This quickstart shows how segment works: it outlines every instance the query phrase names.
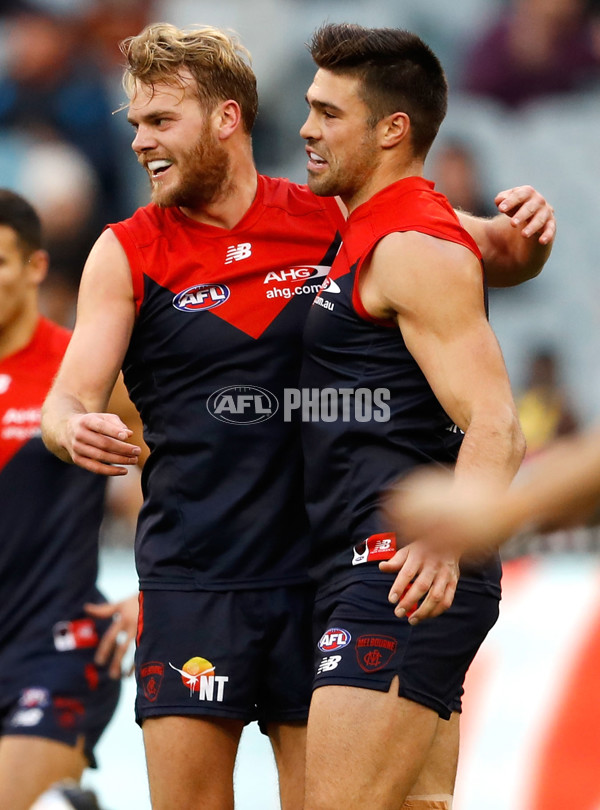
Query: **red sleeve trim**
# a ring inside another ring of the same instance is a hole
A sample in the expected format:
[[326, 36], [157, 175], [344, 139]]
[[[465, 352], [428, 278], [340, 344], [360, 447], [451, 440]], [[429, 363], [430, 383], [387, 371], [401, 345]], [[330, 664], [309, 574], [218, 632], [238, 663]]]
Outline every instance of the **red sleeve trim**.
[[461, 245], [472, 251], [482, 266], [482, 281], [484, 281], [484, 271], [482, 259], [479, 249], [468, 233], [465, 232], [465, 239], [446, 232], [418, 225], [420, 226], [407, 226], [400, 228], [393, 228], [387, 233], [381, 235], [368, 249], [360, 259], [355, 274], [352, 293], [352, 304], [357, 315], [366, 321], [388, 328], [397, 328], [396, 320], [389, 319], [378, 319], [369, 314], [361, 301], [358, 284], [359, 277], [365, 261], [372, 252], [379, 241], [390, 233], [414, 231]]

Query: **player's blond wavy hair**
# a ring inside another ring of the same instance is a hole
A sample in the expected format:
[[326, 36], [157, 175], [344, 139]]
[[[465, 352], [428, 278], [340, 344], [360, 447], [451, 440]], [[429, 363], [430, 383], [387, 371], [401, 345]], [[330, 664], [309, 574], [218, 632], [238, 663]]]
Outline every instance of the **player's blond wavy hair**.
[[164, 81], [182, 85], [180, 70], [187, 69], [195, 79], [198, 98], [207, 111], [214, 109], [215, 105], [224, 100], [233, 99], [240, 105], [245, 130], [250, 134], [256, 117], [258, 105], [256, 78], [251, 66], [251, 55], [233, 32], [229, 33], [210, 26], [198, 26], [183, 30], [167, 23], [150, 24], [138, 35], [127, 38], [119, 45], [127, 61], [122, 84], [129, 99], [134, 95], [136, 80], [153, 88], [156, 83]]

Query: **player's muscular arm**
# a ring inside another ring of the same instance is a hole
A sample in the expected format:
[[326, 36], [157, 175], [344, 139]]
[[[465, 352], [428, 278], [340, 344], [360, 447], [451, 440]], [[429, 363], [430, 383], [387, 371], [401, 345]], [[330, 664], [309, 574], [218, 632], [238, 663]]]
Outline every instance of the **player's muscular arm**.
[[530, 186], [519, 186], [501, 192], [494, 198], [501, 214], [491, 219], [475, 217], [465, 212], [457, 211], [461, 224], [475, 238], [484, 259], [488, 284], [494, 287], [514, 286], [535, 277], [540, 273], [550, 254], [556, 233], [554, 210], [540, 193]]
[[42, 436], [47, 447], [62, 459], [76, 463], [88, 470], [107, 475], [119, 475], [127, 473], [127, 465], [136, 464], [141, 451], [139, 446], [130, 444], [132, 432], [117, 414], [104, 412], [118, 376], [134, 323], [135, 311], [131, 278], [126, 257], [118, 241], [111, 231], [105, 231], [94, 245], [83, 271], [79, 294], [76, 326], [59, 371], [42, 409]]
[[[502, 354], [485, 315], [480, 265], [474, 255], [464, 247], [417, 233], [396, 233], [379, 242], [361, 285], [361, 298], [368, 311], [378, 317], [395, 317], [408, 348], [423, 372], [442, 407], [465, 434], [456, 467], [456, 475], [476, 476], [507, 485], [520, 465], [525, 450]], [[398, 615], [425, 594], [426, 598], [410, 620], [414, 622], [440, 613], [451, 604], [458, 577], [458, 551], [437, 548], [417, 542], [401, 550], [395, 559], [381, 569], [392, 571], [403, 565], [391, 593], [398, 602]], [[412, 583], [404, 598], [399, 596]]]

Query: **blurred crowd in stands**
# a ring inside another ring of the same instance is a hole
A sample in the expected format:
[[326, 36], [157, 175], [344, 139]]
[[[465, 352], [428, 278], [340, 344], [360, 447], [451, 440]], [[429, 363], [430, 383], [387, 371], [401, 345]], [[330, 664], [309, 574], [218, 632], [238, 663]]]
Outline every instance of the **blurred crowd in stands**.
[[[303, 97], [312, 77], [312, 64], [304, 45], [314, 28], [326, 19], [410, 28], [427, 40], [445, 64], [451, 87], [450, 113], [429, 163], [429, 175], [454, 205], [482, 215], [494, 215], [493, 195], [502, 188], [524, 183], [535, 185], [556, 207], [560, 231], [554, 253], [542, 276], [521, 288], [492, 295], [492, 320], [505, 352], [532, 452], [541, 452], [544, 444], [596, 417], [600, 395], [600, 373], [592, 374], [600, 343], [597, 258], [594, 226], [600, 214], [600, 152], [593, 126], [600, 123], [600, 0], [387, 0], [222, 0], [218, 5], [204, 0], [1, 0], [0, 5], [0, 186], [12, 188], [29, 198], [42, 215], [52, 267], [43, 289], [43, 311], [63, 325], [72, 325], [78, 282], [86, 255], [105, 223], [123, 218], [147, 200], [147, 181], [129, 149], [132, 135], [124, 112], [112, 113], [123, 105], [119, 40], [139, 32], [148, 22], [163, 20], [182, 26], [205, 23], [236, 30], [252, 54], [262, 100], [254, 140], [259, 170], [303, 182], [305, 157], [298, 133], [305, 111]], [[120, 505], [116, 498], [110, 536], [128, 542], [131, 520], [126, 497]]]

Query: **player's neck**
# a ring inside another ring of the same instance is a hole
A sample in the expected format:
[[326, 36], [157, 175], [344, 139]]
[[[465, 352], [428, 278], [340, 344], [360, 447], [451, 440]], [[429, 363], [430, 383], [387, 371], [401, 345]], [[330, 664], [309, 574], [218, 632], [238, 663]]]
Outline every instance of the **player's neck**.
[[36, 304], [35, 306], [27, 306], [25, 310], [11, 323], [6, 325], [0, 329], [0, 361], [26, 347], [32, 339], [36, 329], [40, 315]]
[[389, 159], [383, 161], [371, 175], [369, 179], [351, 198], [343, 199], [350, 213], [360, 205], [367, 201], [376, 194], [394, 183], [408, 177], [423, 176], [423, 161], [414, 159], [401, 162], [392, 159], [392, 154]]

